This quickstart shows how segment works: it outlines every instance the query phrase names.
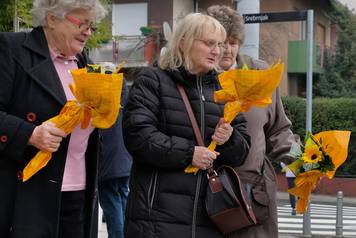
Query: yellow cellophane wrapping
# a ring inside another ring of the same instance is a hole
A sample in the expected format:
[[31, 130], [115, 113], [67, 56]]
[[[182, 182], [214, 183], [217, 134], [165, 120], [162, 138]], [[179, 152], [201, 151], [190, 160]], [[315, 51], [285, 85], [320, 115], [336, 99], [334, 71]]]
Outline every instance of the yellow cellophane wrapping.
[[[312, 170], [305, 172], [297, 174], [297, 171], [303, 164], [300, 160], [298, 160], [290, 165], [288, 167], [297, 175], [295, 181], [295, 187], [288, 190], [288, 192], [298, 197], [297, 205], [296, 209], [297, 213], [305, 213], [307, 210], [309, 199], [311, 193], [316, 187], [319, 180], [325, 175], [330, 179], [332, 179], [336, 171], [346, 160], [348, 152], [348, 146], [351, 133], [350, 131], [340, 131], [334, 130], [332, 131], [327, 131], [321, 132], [313, 136], [318, 142], [318, 146], [321, 146], [323, 150], [331, 159], [334, 165], [334, 169], [325, 173], [318, 170]], [[306, 142], [305, 147], [309, 146], [314, 143], [310, 137]]]
[[[87, 70], [84, 68], [71, 71], [74, 80], [74, 84], [69, 85], [72, 92], [76, 99], [75, 101], [68, 101], [60, 112], [60, 114], [48, 120], [49, 121], [54, 123], [58, 128], [63, 130], [67, 134], [71, 133], [74, 128], [80, 124], [81, 124], [81, 128], [86, 129], [90, 122], [93, 127], [102, 129], [111, 127], [115, 122], [119, 114], [120, 108], [120, 101], [123, 79], [123, 74], [111, 74], [87, 73]], [[30, 178], [47, 164], [51, 158], [51, 152], [39, 151], [34, 158], [32, 158], [23, 171], [23, 180], [24, 182]]]
[[310, 195], [313, 190], [314, 190], [318, 182], [324, 174], [321, 171], [317, 170], [312, 170], [307, 172], [301, 173], [295, 178], [295, 187], [288, 189], [288, 192], [296, 196], [298, 196], [298, 199], [296, 209], [297, 213], [305, 213], [307, 209]]
[[321, 138], [322, 143], [322, 147], [325, 152], [330, 156], [334, 165], [335, 166], [333, 171], [330, 171], [326, 173], [327, 177], [332, 180], [337, 169], [346, 161], [348, 153], [348, 146], [350, 138], [351, 132], [349, 131], [342, 131], [334, 130], [332, 131], [327, 131], [321, 132], [315, 135], [315, 137], [319, 142]]
[[[225, 102], [224, 111], [224, 119], [227, 123], [231, 123], [234, 118], [236, 117], [239, 112], [246, 112], [253, 106], [264, 107], [272, 102], [272, 95], [275, 90], [281, 81], [284, 68], [284, 64], [280, 63], [272, 65], [266, 70], [257, 70], [235, 69], [223, 72], [219, 76], [219, 80], [222, 90], [216, 91], [214, 94], [214, 98], [215, 102]], [[197, 173], [199, 169], [190, 164], [185, 170], [186, 173]], [[216, 142], [212, 141], [208, 148], [209, 150], [214, 151], [216, 147]]]

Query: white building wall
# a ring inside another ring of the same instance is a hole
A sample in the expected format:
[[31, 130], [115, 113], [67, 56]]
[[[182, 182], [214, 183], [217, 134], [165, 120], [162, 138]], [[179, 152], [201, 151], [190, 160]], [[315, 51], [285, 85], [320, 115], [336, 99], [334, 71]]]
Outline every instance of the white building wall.
[[[256, 24], [247, 24], [245, 25], [246, 33], [245, 43], [244, 44], [240, 51], [242, 53], [250, 56], [254, 58], [259, 58], [259, 40], [260, 28], [258, 23]], [[245, 14], [260, 13], [260, 0], [237, 0], [237, 9], [240, 14]]]
[[113, 4], [112, 15], [112, 33], [114, 36], [119, 35], [141, 35], [139, 28], [143, 26], [147, 26], [147, 3], [132, 3], [130, 4]]
[[177, 22], [189, 13], [192, 13], [194, 10], [194, 5], [192, 0], [173, 0], [173, 29], [174, 29]]

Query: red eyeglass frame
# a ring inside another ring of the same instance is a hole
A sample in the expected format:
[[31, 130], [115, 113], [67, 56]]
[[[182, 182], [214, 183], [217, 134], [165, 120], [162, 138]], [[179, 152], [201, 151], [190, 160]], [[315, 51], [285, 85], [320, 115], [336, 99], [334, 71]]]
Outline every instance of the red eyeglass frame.
[[[65, 19], [77, 26], [78, 26], [80, 30], [86, 30], [90, 29], [92, 33], [96, 31], [96, 27], [91, 24], [93, 23], [87, 24], [89, 23], [83, 23], [82, 21], [75, 17], [70, 15], [65, 15]], [[81, 29], [85, 24], [86, 28], [85, 29]]]

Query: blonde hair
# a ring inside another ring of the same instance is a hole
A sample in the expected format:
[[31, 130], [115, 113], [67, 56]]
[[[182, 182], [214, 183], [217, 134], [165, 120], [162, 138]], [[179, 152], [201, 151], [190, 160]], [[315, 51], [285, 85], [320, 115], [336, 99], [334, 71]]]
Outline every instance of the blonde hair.
[[107, 15], [107, 11], [100, 2], [99, 0], [34, 0], [33, 5], [31, 12], [33, 16], [33, 27], [42, 26], [46, 26], [47, 24], [46, 18], [48, 12], [52, 12], [57, 17], [63, 18], [65, 14], [72, 11], [76, 9], [94, 10], [96, 15], [96, 21], [98, 21]]
[[170, 39], [168, 42], [167, 48], [159, 60], [159, 66], [163, 69], [176, 69], [183, 65], [189, 72], [192, 68], [193, 64], [190, 58], [190, 53], [193, 43], [194, 39], [200, 39], [208, 32], [212, 30], [216, 33], [214, 35], [218, 34], [222, 37], [222, 41], [224, 41], [226, 37], [226, 33], [224, 27], [214, 18], [204, 14], [200, 13], [191, 13], [184, 17], [179, 23], [176, 29], [174, 30]]

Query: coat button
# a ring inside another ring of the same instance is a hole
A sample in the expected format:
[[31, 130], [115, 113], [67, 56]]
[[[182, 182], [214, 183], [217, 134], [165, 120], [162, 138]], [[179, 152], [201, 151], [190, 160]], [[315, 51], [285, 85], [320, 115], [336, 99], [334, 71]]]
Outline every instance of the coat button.
[[32, 112], [28, 113], [27, 113], [26, 117], [29, 122], [34, 122], [36, 119], [36, 114]]
[[6, 135], [3, 135], [0, 137], [0, 141], [3, 143], [7, 142], [8, 139]]
[[22, 171], [18, 171], [17, 174], [17, 176], [18, 180], [22, 181], [23, 179], [23, 172]]

